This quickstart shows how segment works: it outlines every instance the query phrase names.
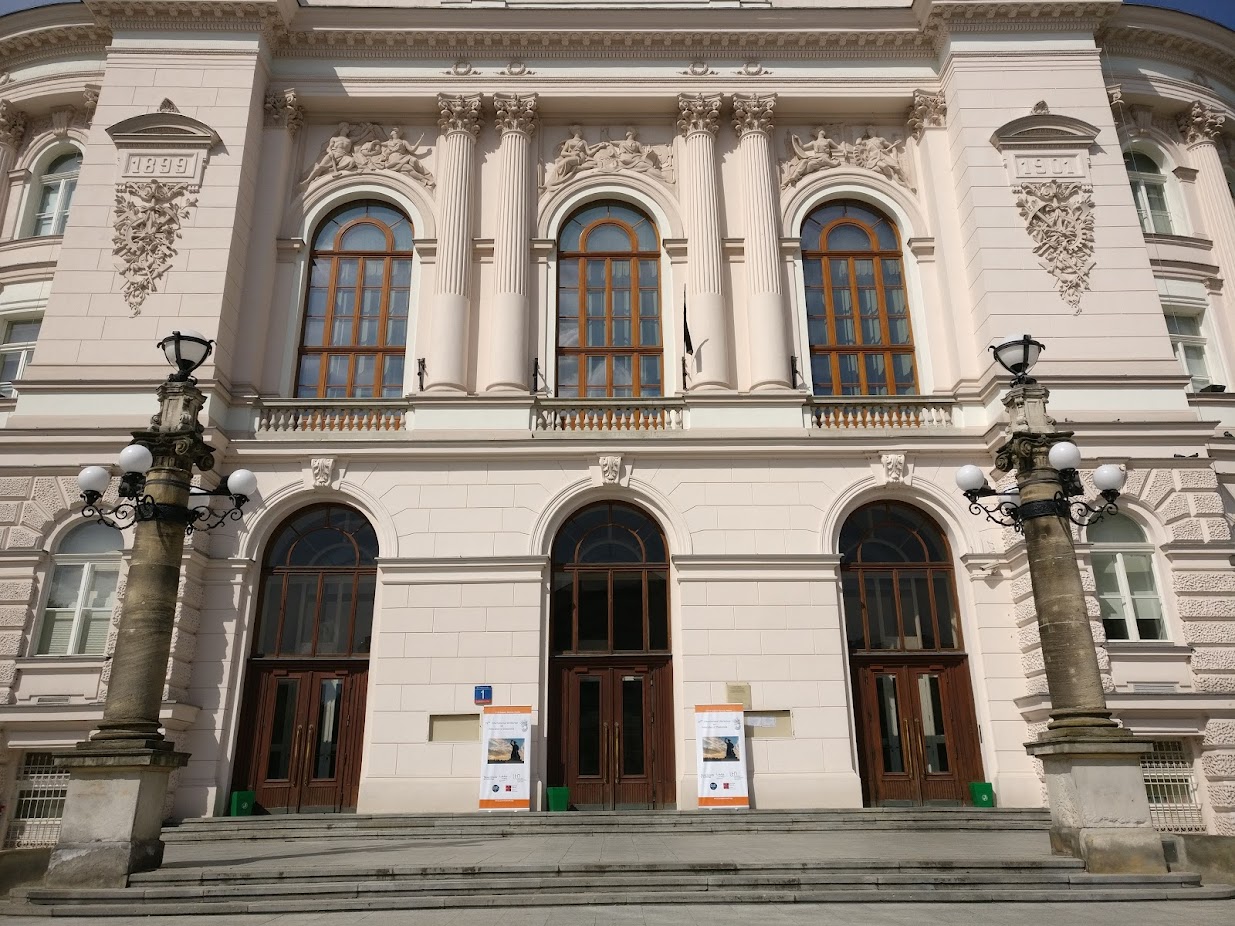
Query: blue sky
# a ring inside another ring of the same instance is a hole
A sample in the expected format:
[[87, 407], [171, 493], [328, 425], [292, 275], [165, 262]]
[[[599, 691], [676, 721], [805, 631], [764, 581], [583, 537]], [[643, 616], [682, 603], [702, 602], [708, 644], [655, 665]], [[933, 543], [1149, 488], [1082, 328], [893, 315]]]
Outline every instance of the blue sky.
[[[1205, 17], [1235, 29], [1235, 0], [1130, 0], [1138, 5], [1155, 6], [1180, 10]], [[59, 2], [64, 0], [0, 0], [0, 14], [8, 13], [17, 10]]]

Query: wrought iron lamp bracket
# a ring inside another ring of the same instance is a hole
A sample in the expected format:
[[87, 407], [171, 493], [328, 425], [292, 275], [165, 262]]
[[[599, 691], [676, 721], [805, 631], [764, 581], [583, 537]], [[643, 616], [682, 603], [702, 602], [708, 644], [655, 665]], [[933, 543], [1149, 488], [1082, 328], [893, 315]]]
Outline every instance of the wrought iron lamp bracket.
[[243, 507], [250, 500], [247, 496], [228, 492], [222, 487], [211, 490], [202, 490], [194, 493], [194, 498], [211, 497], [225, 497], [231, 500], [233, 507], [219, 511], [156, 502], [149, 494], [143, 494], [145, 479], [140, 473], [125, 473], [121, 480], [120, 493], [122, 501], [110, 507], [101, 505], [102, 494], [91, 491], [81, 492], [83, 503], [82, 516], [116, 529], [124, 529], [142, 521], [156, 521], [183, 524], [187, 536], [196, 531], [215, 529], [230, 520], [241, 521]]

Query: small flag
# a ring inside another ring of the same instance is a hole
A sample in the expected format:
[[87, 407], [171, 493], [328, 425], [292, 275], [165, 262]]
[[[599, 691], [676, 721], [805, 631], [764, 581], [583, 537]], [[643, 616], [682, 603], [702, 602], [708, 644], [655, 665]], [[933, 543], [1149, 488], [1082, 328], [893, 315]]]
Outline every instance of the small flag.
[[694, 350], [689, 328], [687, 316], [686, 291], [684, 287], [683, 296], [683, 334], [685, 354], [693, 356]]

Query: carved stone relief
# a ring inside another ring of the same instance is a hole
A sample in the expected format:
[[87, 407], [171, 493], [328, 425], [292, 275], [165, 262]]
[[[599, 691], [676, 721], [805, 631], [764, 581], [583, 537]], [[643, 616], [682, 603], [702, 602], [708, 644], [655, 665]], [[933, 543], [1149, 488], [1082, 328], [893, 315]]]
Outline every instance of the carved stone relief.
[[868, 126], [862, 134], [851, 141], [845, 137], [848, 133], [836, 126], [815, 128], [813, 138], [805, 142], [797, 135], [790, 133], [787, 138], [787, 159], [783, 164], [782, 190], [790, 188], [812, 173], [849, 166], [869, 170], [913, 190], [904, 162], [903, 139], [892, 140], [875, 132], [874, 127]]
[[720, 124], [721, 97], [719, 95], [709, 96], [702, 94], [681, 94], [678, 99], [680, 115], [676, 125], [683, 135], [689, 135], [696, 132], [707, 132], [715, 137]]
[[621, 476], [621, 468], [622, 460], [621, 456], [613, 455], [615, 456], [601, 456], [599, 459], [599, 465], [603, 484], [609, 485], [618, 484]]
[[299, 102], [295, 88], [288, 88], [280, 92], [272, 90], [267, 91], [264, 102], [265, 122], [267, 126], [286, 128], [293, 137], [299, 132], [304, 123], [305, 109]]
[[320, 488], [329, 486], [332, 479], [334, 467], [334, 462], [333, 458], [313, 458], [311, 461], [312, 486]]
[[433, 176], [419, 161], [428, 151], [421, 151], [423, 136], [413, 145], [404, 138], [403, 129], [396, 127], [386, 130], [382, 126], [370, 123], [356, 125], [340, 123], [331, 137], [324, 143], [314, 164], [301, 182], [302, 187], [307, 187], [316, 179], [325, 176], [338, 177], [344, 174], [382, 170], [400, 173], [415, 178], [431, 190], [435, 184]]
[[906, 118], [908, 130], [915, 140], [920, 140], [926, 128], [942, 127], [946, 124], [947, 108], [945, 98], [939, 94], [934, 94], [921, 90], [915, 90]]
[[1035, 244], [1034, 251], [1043, 265], [1057, 280], [1057, 287], [1065, 301], [1079, 313], [1082, 295], [1089, 289], [1089, 277], [1094, 265], [1094, 207], [1091, 188], [1085, 183], [1052, 180], [1039, 183], [1022, 183], [1016, 189], [1017, 205], [1028, 232]]
[[31, 144], [36, 139], [46, 134], [50, 134], [59, 139], [67, 138], [70, 128], [85, 129], [90, 125], [90, 116], [86, 111], [71, 107], [60, 107], [43, 116], [27, 121], [23, 145]]
[[440, 93], [437, 98], [439, 113], [438, 125], [442, 133], [459, 132], [467, 132], [475, 138], [479, 135], [482, 112], [482, 102], [479, 94], [463, 96], [453, 96]]
[[448, 69], [442, 73], [448, 76], [472, 76], [480, 73], [466, 58], [460, 58]]
[[535, 74], [535, 71], [528, 67], [524, 61], [516, 58], [511, 60], [499, 73], [505, 76], [520, 77]]
[[696, 59], [684, 70], [677, 73], [686, 76], [693, 76], [697, 77], [708, 76], [715, 76], [718, 72], [710, 68], [706, 61], [700, 59]]
[[741, 95], [735, 94], [733, 101], [733, 127], [740, 138], [748, 132], [755, 131], [767, 134], [772, 130], [776, 98], [774, 94], [762, 96], [755, 94]]
[[769, 75], [774, 72], [765, 67], [757, 60], [752, 59], [747, 61], [732, 73], [738, 76], [752, 77]]
[[1177, 124], [1181, 136], [1187, 144], [1192, 145], [1207, 141], [1213, 141], [1218, 137], [1225, 122], [1225, 116], [1200, 101], [1194, 101], [1190, 108], [1177, 116]]
[[510, 132], [519, 132], [530, 136], [536, 129], [538, 117], [538, 94], [505, 94], [495, 93], [493, 97], [495, 113], [495, 125], [501, 135]]
[[906, 473], [906, 454], [881, 454], [881, 463], [884, 470], [886, 483], [901, 483], [905, 481]]
[[134, 315], [138, 314], [147, 296], [156, 290], [158, 283], [170, 267], [177, 253], [175, 243], [181, 236], [181, 228], [197, 199], [189, 197], [189, 186], [185, 183], [167, 183], [157, 180], [122, 183], [116, 189], [113, 252], [120, 264], [125, 283], [122, 292]]
[[545, 190], [562, 185], [584, 172], [610, 174], [628, 171], [647, 174], [670, 183], [674, 181], [672, 152], [668, 145], [648, 145], [641, 142], [634, 128], [627, 129], [623, 140], [615, 141], [608, 138], [608, 129], [601, 129], [599, 143], [588, 144], [581, 126], [573, 126], [567, 139], [559, 144], [554, 162], [549, 167], [545, 183]]
[[26, 114], [12, 105], [8, 100], [0, 100], [0, 144], [15, 150], [19, 148], [26, 134], [28, 119]]

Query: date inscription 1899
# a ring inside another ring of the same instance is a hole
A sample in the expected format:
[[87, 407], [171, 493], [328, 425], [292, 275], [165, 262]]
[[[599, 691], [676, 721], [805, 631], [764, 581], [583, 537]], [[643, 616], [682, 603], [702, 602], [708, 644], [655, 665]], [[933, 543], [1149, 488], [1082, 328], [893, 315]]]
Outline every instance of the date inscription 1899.
[[195, 152], [181, 152], [172, 153], [154, 152], [131, 153], [127, 156], [123, 173], [123, 179], [193, 180], [197, 178], [199, 153]]

